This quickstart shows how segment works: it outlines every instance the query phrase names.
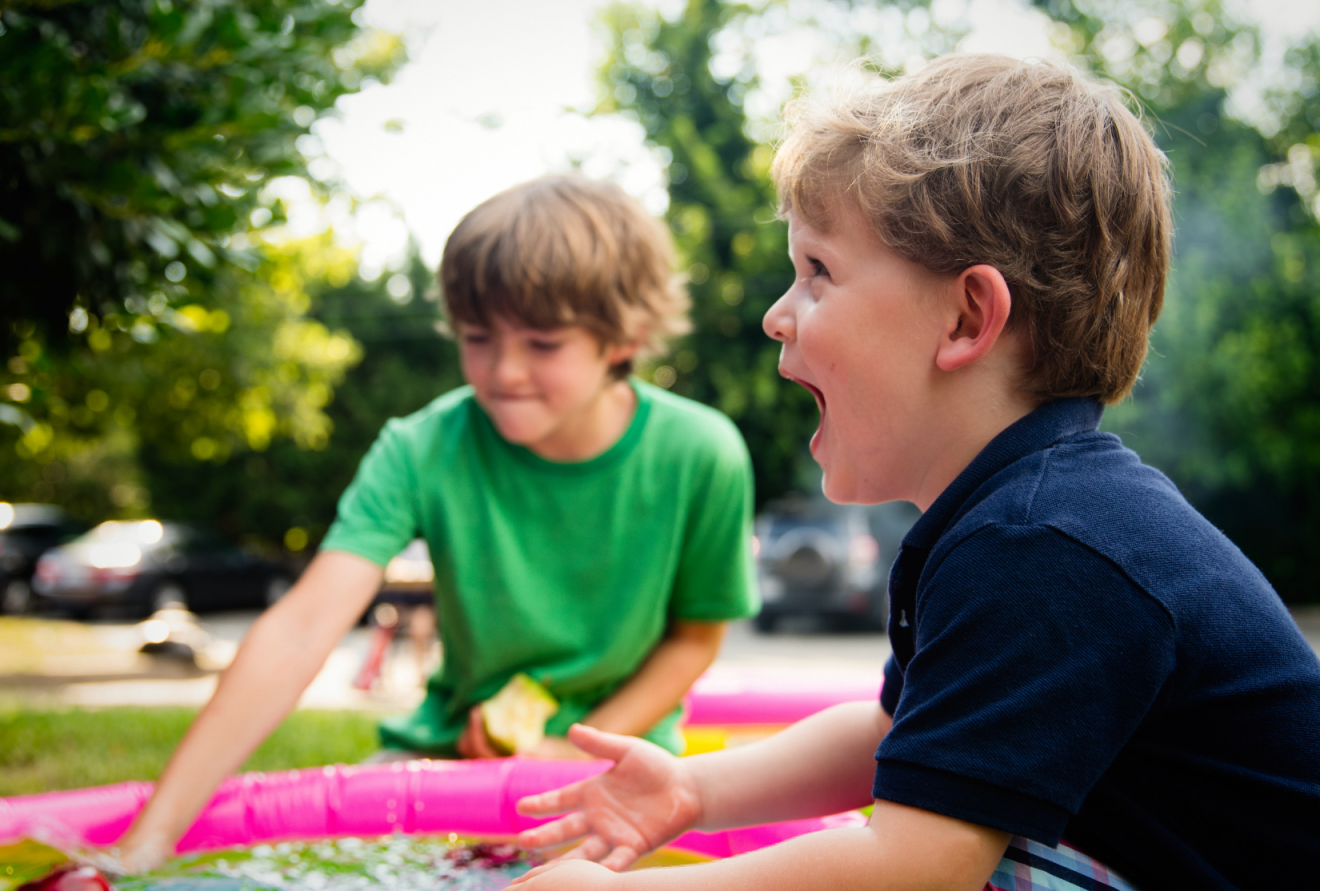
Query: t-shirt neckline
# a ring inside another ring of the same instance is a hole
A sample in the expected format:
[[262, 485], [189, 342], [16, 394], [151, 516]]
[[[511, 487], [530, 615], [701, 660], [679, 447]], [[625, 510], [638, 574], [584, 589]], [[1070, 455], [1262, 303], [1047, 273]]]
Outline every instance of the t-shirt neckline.
[[606, 450], [592, 458], [582, 461], [559, 462], [542, 457], [524, 446], [508, 442], [498, 432], [494, 425], [474, 397], [471, 404], [476, 415], [480, 418], [484, 433], [519, 462], [542, 471], [559, 474], [576, 475], [591, 473], [619, 462], [631, 452], [642, 435], [651, 406], [651, 397], [635, 378], [628, 378], [627, 382], [635, 394], [637, 402], [632, 419], [623, 434]]

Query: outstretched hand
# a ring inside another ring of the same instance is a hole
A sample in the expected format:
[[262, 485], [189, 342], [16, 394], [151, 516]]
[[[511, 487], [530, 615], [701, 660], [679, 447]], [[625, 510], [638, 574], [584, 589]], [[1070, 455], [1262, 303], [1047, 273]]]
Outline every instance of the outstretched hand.
[[[695, 781], [681, 760], [646, 740], [607, 733], [579, 724], [569, 730], [569, 741], [590, 755], [615, 761], [614, 767], [605, 774], [543, 794], [526, 797], [517, 803], [518, 812], [530, 816], [567, 815], [556, 821], [521, 833], [517, 840], [523, 847], [540, 848], [555, 846], [582, 839], [582, 843], [559, 859], [596, 861], [611, 870], [619, 871], [631, 865], [636, 859], [670, 841], [697, 822], [701, 814], [701, 802]], [[522, 882], [544, 871], [540, 868], [517, 880]]]
[[162, 866], [173, 853], [174, 845], [161, 834], [151, 834], [144, 837], [143, 833], [130, 831], [115, 847], [86, 858], [91, 864], [111, 875], [132, 875], [148, 872]]

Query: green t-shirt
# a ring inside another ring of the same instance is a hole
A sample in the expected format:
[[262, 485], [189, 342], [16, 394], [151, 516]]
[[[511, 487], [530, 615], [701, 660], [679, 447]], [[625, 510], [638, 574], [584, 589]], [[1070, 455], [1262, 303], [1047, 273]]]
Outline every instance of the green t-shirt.
[[[633, 379], [639, 403], [629, 428], [608, 451], [580, 464], [551, 462], [501, 438], [466, 386], [450, 392], [413, 415], [388, 422], [339, 502], [337, 519], [320, 547], [359, 555], [383, 566], [418, 534], [427, 540], [434, 565], [438, 628], [445, 658], [415, 713], [382, 723], [382, 741], [391, 747], [451, 755], [472, 706], [492, 697], [516, 672], [525, 672], [545, 685], [562, 704], [546, 731], [558, 736], [631, 677], [663, 637], [670, 620], [719, 621], [749, 616], [758, 608], [750, 546], [752, 497], [751, 464], [743, 439], [728, 418], [708, 408]], [[682, 747], [677, 708], [645, 736], [676, 753]]]

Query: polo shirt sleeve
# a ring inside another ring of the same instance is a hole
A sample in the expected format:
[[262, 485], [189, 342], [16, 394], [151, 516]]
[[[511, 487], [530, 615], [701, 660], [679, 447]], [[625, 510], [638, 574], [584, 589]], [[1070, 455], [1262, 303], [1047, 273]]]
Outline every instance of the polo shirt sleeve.
[[345, 551], [365, 558], [383, 567], [417, 536], [419, 527], [416, 496], [418, 488], [398, 419], [388, 422], [360, 464], [354, 479], [339, 499], [336, 519], [320, 546], [321, 551]]
[[880, 692], [880, 704], [887, 714], [892, 718], [896, 712], [903, 688], [903, 675], [895, 656], [891, 654], [884, 667], [883, 682]]
[[1053, 845], [1059, 841], [1067, 822], [1160, 697], [1174, 666], [1173, 623], [1165, 609], [1106, 559], [1051, 527], [990, 525], [961, 541], [936, 566], [928, 565], [916, 597], [915, 652], [905, 669], [891, 729], [877, 751], [873, 796], [957, 818]]
[[759, 607], [751, 545], [753, 479], [750, 457], [738, 430], [730, 423], [711, 437], [711, 447], [701, 464], [687, 481], [688, 514], [670, 604], [670, 615], [675, 619], [695, 621], [726, 621], [753, 615]]

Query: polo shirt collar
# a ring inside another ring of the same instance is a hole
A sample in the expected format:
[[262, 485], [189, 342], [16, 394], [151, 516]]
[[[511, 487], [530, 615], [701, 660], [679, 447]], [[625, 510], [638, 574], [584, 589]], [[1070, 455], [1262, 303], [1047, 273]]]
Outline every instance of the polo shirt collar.
[[960, 514], [967, 501], [984, 483], [1000, 471], [1026, 456], [1041, 451], [1066, 438], [1098, 429], [1104, 406], [1094, 398], [1082, 397], [1046, 403], [1000, 432], [937, 498], [903, 539], [903, 546], [930, 549]]

